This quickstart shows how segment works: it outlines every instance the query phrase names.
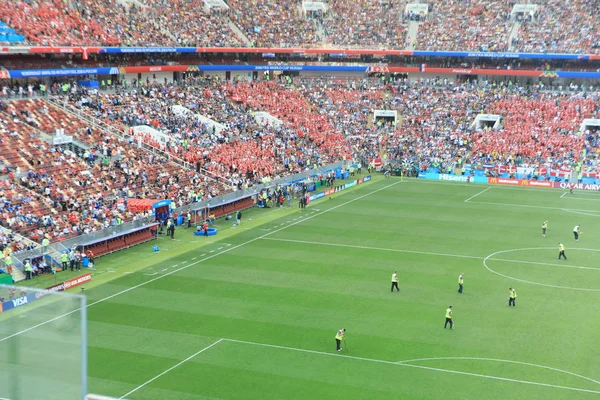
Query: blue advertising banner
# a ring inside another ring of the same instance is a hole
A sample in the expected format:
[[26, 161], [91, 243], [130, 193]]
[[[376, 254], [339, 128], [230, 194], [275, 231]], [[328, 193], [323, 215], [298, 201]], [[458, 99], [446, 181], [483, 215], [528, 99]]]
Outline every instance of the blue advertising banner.
[[36, 293], [31, 293], [25, 296], [7, 301], [2, 303], [2, 308], [3, 312], [12, 309], [25, 305], [45, 296], [42, 292], [34, 292]]
[[413, 56], [454, 57], [465, 57], [488, 58], [517, 59], [517, 58], [542, 59], [558, 59], [581, 60], [589, 60], [590, 56], [586, 54], [572, 54], [550, 53], [515, 53], [493, 52], [472, 52], [450, 51], [413, 51]]
[[123, 48], [111, 47], [107, 47], [99, 51], [100, 54], [105, 53], [170, 53], [174, 52], [181, 53], [197, 53], [197, 47], [127, 47]]
[[105, 68], [90, 68], [68, 69], [58, 69], [36, 70], [10, 70], [9, 72], [10, 78], [24, 78], [41, 77], [64, 76], [93, 75], [100, 75], [119, 74], [119, 69], [114, 67], [113, 68], [107, 67]]

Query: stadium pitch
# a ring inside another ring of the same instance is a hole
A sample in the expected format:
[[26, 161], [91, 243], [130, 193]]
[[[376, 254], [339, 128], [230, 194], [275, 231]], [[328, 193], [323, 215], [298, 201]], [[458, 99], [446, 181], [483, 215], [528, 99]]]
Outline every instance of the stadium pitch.
[[[98, 259], [99, 268], [111, 269], [114, 279], [85, 291], [88, 301], [90, 391], [130, 399], [192, 400], [207, 399], [384, 399], [391, 398], [414, 399], [591, 399], [600, 396], [599, 350], [595, 340], [600, 324], [595, 312], [600, 293], [599, 240], [600, 214], [594, 211], [594, 195], [563, 195], [561, 191], [392, 179], [378, 179], [332, 198], [319, 201], [303, 211], [254, 211], [255, 221], [209, 243], [193, 238], [191, 231], [179, 230], [176, 237], [183, 241], [168, 251], [151, 256], [149, 244]], [[347, 328], [347, 347], [336, 353], [334, 335], [339, 328]], [[452, 304], [456, 329], [444, 329], [444, 312]], [[508, 287], [515, 287], [518, 294], [516, 307], [508, 307]], [[391, 274], [398, 270], [400, 292], [390, 292]], [[578, 243], [573, 240], [572, 228], [579, 223], [584, 233]], [[568, 260], [558, 260], [558, 242], [564, 243]], [[457, 292], [458, 275], [465, 273], [463, 294]], [[549, 220], [547, 238], [542, 237], [540, 224]], [[272, 214], [260, 220], [260, 212]]]

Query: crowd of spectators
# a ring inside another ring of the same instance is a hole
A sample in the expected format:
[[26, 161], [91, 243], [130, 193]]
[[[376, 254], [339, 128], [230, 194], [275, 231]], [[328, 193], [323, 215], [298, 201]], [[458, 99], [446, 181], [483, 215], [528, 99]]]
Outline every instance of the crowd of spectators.
[[[10, 181], [6, 180], [1, 192], [5, 201], [0, 222], [38, 242], [46, 234], [57, 240], [91, 232], [137, 218], [149, 217], [145, 214], [134, 214], [127, 209], [127, 198], [171, 199], [177, 207], [217, 195], [220, 186], [215, 185], [207, 177], [173, 163], [162, 156], [141, 150], [129, 141], [119, 139], [88, 127], [85, 122], [61, 111], [40, 100], [9, 102], [0, 115], [4, 133], [1, 139], [7, 150], [0, 157]], [[55, 147], [36, 138], [40, 131], [49, 133], [60, 127], [88, 146], [84, 152], [78, 155], [59, 146]]]
[[148, 0], [123, 3], [116, 0], [84, 0], [76, 2], [57, 0], [12, 0], [0, 3], [0, 14], [3, 21], [25, 35], [27, 42], [49, 46], [88, 46], [97, 45], [120, 46], [231, 46], [239, 45], [240, 40], [229, 27], [223, 15], [217, 11], [206, 13], [200, 0], [190, 2], [181, 0], [168, 1], [164, 0]]
[[[85, 121], [60, 110], [43, 100], [23, 100], [0, 103], [0, 139], [5, 150], [0, 156], [6, 178], [0, 187], [0, 223], [37, 242], [47, 235], [55, 241], [146, 216], [128, 211], [127, 198], [171, 199], [177, 207], [210, 198], [236, 187], [240, 189], [343, 158], [369, 160], [377, 158], [414, 165], [421, 169], [435, 167], [445, 170], [467, 163], [478, 165], [533, 165], [556, 169], [571, 168], [586, 156], [587, 169], [597, 168], [598, 132], [579, 132], [583, 119], [600, 117], [600, 96], [598, 92], [567, 88], [559, 92], [542, 90], [542, 86], [524, 87], [512, 82], [460, 82], [449, 79], [395, 80], [372, 78], [292, 78], [283, 75], [273, 81], [223, 81], [212, 78], [191, 78], [183, 82], [171, 84], [154, 83], [104, 92], [91, 92], [78, 88], [66, 95], [68, 106], [119, 130], [125, 140], [89, 127]], [[40, 132], [51, 133], [59, 127], [87, 146], [82, 154], [40, 140]], [[473, 122], [480, 113], [495, 114], [502, 116], [501, 128], [493, 131], [476, 129]], [[374, 118], [374, 110], [397, 110], [398, 119], [394, 122]], [[141, 125], [151, 126], [159, 135], [137, 133], [132, 128]], [[257, 112], [268, 112], [274, 118], [267, 122], [257, 119]], [[164, 153], [188, 163], [187, 168], [166, 159]], [[139, 139], [158, 151], [148, 151], [135, 146]], [[196, 115], [202, 115], [217, 123], [201, 122]]]
[[406, 24], [401, 18], [405, 1], [401, 0], [376, 1], [364, 0], [357, 0], [350, 2], [343, 0], [330, 0], [329, 5], [329, 16], [324, 20], [327, 38], [329, 43], [340, 47], [381, 48], [404, 48], [406, 40]]
[[[226, 181], [231, 185], [243, 188], [293, 172], [298, 172], [310, 165], [319, 157], [311, 137], [306, 137], [290, 124], [261, 126], [246, 106], [247, 98], [244, 94], [247, 88], [241, 83], [222, 82], [216, 79], [190, 79], [182, 84], [158, 84], [81, 98], [74, 105], [96, 117], [125, 131], [134, 126], [149, 125], [168, 138], [162, 141], [147, 133], [140, 134], [134, 133], [134, 141], [138, 138], [155, 147], [194, 165], [197, 171], [207, 172]], [[225, 127], [217, 129], [217, 125], [200, 122], [194, 115], [201, 115]], [[257, 94], [259, 89], [266, 96], [269, 89], [260, 83], [254, 89]], [[176, 112], [175, 106], [184, 111]], [[254, 109], [261, 112], [265, 109]]]
[[523, 22], [518, 33], [512, 44], [515, 50], [524, 52], [551, 53], [600, 53], [600, 0], [574, 0], [567, 2], [555, 0], [541, 0], [534, 3], [539, 5], [538, 11], [530, 21]]
[[[430, 0], [428, 16], [406, 18], [406, 0], [357, 1], [330, 0], [325, 11], [305, 12], [299, 0], [287, 0], [272, 2], [257, 2], [253, 0], [228, 0], [229, 9], [207, 8], [204, 0], [151, 0], [124, 2], [117, 0], [83, 0], [79, 1], [47, 0], [9, 0], [0, 3], [0, 19], [24, 36], [27, 44], [39, 44], [47, 46], [212, 46], [219, 47], [246, 46], [245, 38], [239, 37], [230, 26], [230, 22], [238, 27], [255, 47], [300, 47], [329, 45], [345, 47], [382, 48], [411, 48], [431, 50], [503, 51], [552, 52], [600, 53], [600, 24], [598, 16], [600, 0], [573, 0], [566, 3], [558, 0], [541, 0], [534, 3], [539, 6], [536, 13], [522, 20], [518, 33], [509, 45], [509, 36], [516, 20], [510, 15], [514, 2], [486, 0], [448, 1]], [[419, 20], [417, 39], [412, 43], [407, 42], [407, 19]]]
[[303, 47], [320, 45], [321, 41], [318, 32], [317, 19], [309, 18], [301, 11], [301, 2], [296, 0], [283, 0], [271, 2], [259, 2], [251, 0], [229, 0], [228, 3], [232, 9], [231, 18], [249, 39], [255, 47], [267, 47], [271, 46], [282, 47], [299, 46]]
[[58, 0], [33, 0], [29, 1], [17, 0], [0, 1], [0, 14], [2, 19], [9, 26], [23, 33], [28, 42], [47, 46], [74, 45], [82, 45], [86, 46], [97, 44], [116, 45], [120, 43], [118, 35], [109, 29], [110, 25], [105, 24], [99, 15], [86, 15], [77, 10], [72, 9], [69, 2]]
[[510, 18], [510, 7], [507, 1], [479, 0], [458, 1], [460, 0], [440, 1], [435, 0], [429, 3], [430, 10], [426, 20], [420, 25], [414, 49], [421, 50], [476, 51], [504, 51], [508, 49], [510, 31], [513, 24]]

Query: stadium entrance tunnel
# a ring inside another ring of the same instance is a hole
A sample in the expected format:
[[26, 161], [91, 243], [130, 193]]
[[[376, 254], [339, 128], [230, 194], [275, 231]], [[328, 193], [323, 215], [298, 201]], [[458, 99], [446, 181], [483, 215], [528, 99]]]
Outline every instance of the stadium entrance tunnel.
[[567, 260], [558, 260], [558, 247], [525, 248], [504, 250], [495, 252], [487, 256], [483, 261], [484, 267], [490, 272], [513, 281], [552, 288], [596, 292], [600, 292], [600, 267], [597, 263], [597, 259], [600, 249], [582, 248], [569, 248], [569, 243], [565, 243]]

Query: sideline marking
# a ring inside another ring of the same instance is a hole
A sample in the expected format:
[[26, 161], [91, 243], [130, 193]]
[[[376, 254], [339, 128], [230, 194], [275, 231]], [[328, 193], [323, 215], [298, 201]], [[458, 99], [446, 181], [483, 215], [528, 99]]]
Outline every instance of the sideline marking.
[[[547, 284], [530, 281], [516, 278], [506, 275], [500, 273], [492, 269], [487, 265], [487, 261], [491, 259], [496, 255], [505, 253], [521, 251], [530, 250], [538, 250], [557, 249], [553, 248], [523, 248], [519, 249], [513, 249], [498, 251], [491, 254], [484, 258], [483, 263], [484, 267], [489, 271], [495, 274], [511, 280], [541, 286], [563, 289], [577, 290], [581, 291], [596, 292], [600, 292], [600, 289], [586, 288], [581, 288], [564, 286]], [[596, 249], [578, 248], [573, 248], [570, 250], [578, 250], [600, 252], [600, 250]]]
[[486, 361], [499, 362], [517, 364], [535, 367], [554, 371], [574, 376], [600, 385], [600, 381], [598, 381], [588, 377], [568, 371], [542, 365], [518, 361], [491, 358], [469, 357], [436, 357], [432, 358], [423, 358], [407, 360], [400, 361], [397, 363], [402, 364], [421, 361], [446, 360], [465, 360]]
[[485, 189], [474, 195], [470, 197], [464, 201], [466, 203], [478, 196], [484, 193], [492, 188], [493, 187], [489, 187]]
[[586, 212], [581, 212], [577, 210], [567, 209], [562, 209], [563, 211], [583, 215], [596, 217], [600, 217], [600, 214], [594, 214]]
[[215, 342], [205, 347], [187, 358], [171, 367], [159, 374], [142, 384], [120, 397], [119, 396], [119, 400], [124, 398], [132, 394], [152, 382], [171, 371], [197, 356], [198, 355], [211, 348], [224, 340], [220, 339]]
[[[265, 233], [264, 235], [258, 236], [240, 244], [229, 247], [217, 253], [179, 268], [126, 289], [91, 303], [87, 304], [87, 308], [131, 291], [150, 283], [181, 271], [230, 251], [244, 246], [291, 227], [329, 212], [387, 189], [403, 182], [397, 181], [393, 183], [329, 208], [319, 213], [315, 213], [289, 225], [287, 225], [271, 232]], [[81, 307], [67, 313], [57, 316], [46, 321], [42, 322], [0, 339], [0, 343], [17, 336], [30, 331], [39, 327], [58, 320], [81, 310]]]
[[[593, 201], [597, 202], [600, 201], [600, 198], [585, 198], [575, 197], [569, 196], [564, 199], [573, 200], [589, 201]], [[564, 198], [563, 196], [569, 192], [565, 192], [562, 196], [561, 194], [561, 198]]]
[[[569, 212], [598, 212], [598, 210], [574, 209], [567, 209], [560, 207], [538, 206], [522, 204], [506, 203], [493, 202], [479, 201], [469, 201], [470, 204], [484, 204], [497, 205], [515, 207], [522, 207], [529, 208], [542, 209], [559, 210]], [[593, 215], [596, 216], [600, 216], [600, 215]], [[588, 215], [587, 213], [583, 215]]]
[[[509, 382], [526, 384], [536, 386], [548, 387], [588, 393], [600, 394], [600, 391], [557, 385], [528, 381], [514, 379], [474, 373], [470, 373], [461, 371], [437, 368], [416, 365], [400, 362], [396, 362], [360, 357], [311, 350], [274, 345], [231, 339], [223, 339], [222, 341], [265, 347], [301, 352], [328, 356], [333, 357], [337, 357], [365, 361], [411, 368], [421, 369], [460, 375], [464, 375]], [[588, 379], [597, 383], [595, 380]]]

